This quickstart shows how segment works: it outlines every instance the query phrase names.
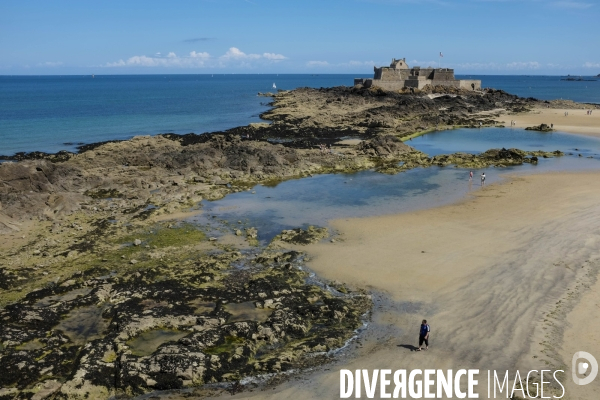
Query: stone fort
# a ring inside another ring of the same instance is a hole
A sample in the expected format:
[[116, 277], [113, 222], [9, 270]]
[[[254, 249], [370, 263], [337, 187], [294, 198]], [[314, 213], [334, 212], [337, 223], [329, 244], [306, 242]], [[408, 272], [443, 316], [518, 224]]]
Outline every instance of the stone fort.
[[366, 88], [376, 86], [386, 90], [398, 90], [406, 88], [422, 89], [427, 85], [438, 86], [445, 86], [471, 90], [476, 90], [481, 89], [481, 80], [456, 80], [454, 74], [454, 70], [447, 68], [422, 68], [417, 66], [410, 68], [406, 62], [405, 58], [402, 59], [393, 59], [389, 67], [374, 67], [374, 77], [371, 79], [358, 78], [354, 79], [354, 86], [361, 85]]

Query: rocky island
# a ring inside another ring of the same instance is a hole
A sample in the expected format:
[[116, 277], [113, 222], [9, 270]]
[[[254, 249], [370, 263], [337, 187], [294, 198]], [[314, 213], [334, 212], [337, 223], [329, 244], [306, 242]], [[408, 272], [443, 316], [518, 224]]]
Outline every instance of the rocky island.
[[284, 231], [268, 242], [260, 242], [256, 227], [219, 221], [220, 236], [184, 218], [202, 212], [200, 202], [251, 189], [256, 184], [275, 184], [283, 180], [320, 174], [375, 169], [386, 174], [418, 167], [459, 165], [464, 167], [501, 166], [535, 163], [539, 157], [561, 156], [560, 152], [527, 152], [517, 149], [491, 149], [479, 155], [459, 153], [432, 157], [407, 146], [406, 140], [429, 131], [464, 127], [501, 126], [497, 119], [509, 114], [528, 112], [538, 106], [553, 107], [554, 103], [519, 97], [497, 90], [425, 85], [422, 89], [389, 91], [376, 86], [303, 89], [274, 93], [272, 109], [261, 116], [271, 123], [253, 124], [222, 132], [182, 135], [168, 134], [81, 146], [80, 153], [23, 153], [5, 157], [0, 167], [0, 320], [0, 366], [5, 373], [0, 376], [0, 398], [88, 398], [129, 397], [157, 390], [195, 388], [197, 395], [245, 389], [260, 379], [276, 382], [281, 375], [326, 362], [352, 338], [369, 317], [371, 295], [362, 288], [313, 278], [304, 266], [303, 247], [327, 238], [335, 239], [335, 233], [318, 226]]

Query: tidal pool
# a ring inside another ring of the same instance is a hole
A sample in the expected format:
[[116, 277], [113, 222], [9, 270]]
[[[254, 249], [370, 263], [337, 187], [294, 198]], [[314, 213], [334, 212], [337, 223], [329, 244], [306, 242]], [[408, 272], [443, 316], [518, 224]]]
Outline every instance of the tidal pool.
[[546, 151], [560, 150], [566, 153], [580, 153], [586, 157], [591, 155], [600, 157], [600, 142], [597, 138], [560, 132], [551, 132], [545, 133], [517, 128], [484, 128], [480, 129], [460, 129], [432, 132], [407, 141], [406, 144], [432, 156], [442, 154], [446, 154], [458, 152], [473, 153], [479, 153], [494, 148], [517, 148], [527, 151], [541, 150]]
[[108, 321], [103, 318], [102, 314], [106, 307], [91, 305], [92, 306], [83, 307], [73, 310], [55, 328], [62, 331], [74, 343], [78, 345], [82, 345], [89, 341], [96, 339], [101, 338], [103, 332], [108, 326]]
[[148, 356], [154, 353], [162, 344], [170, 342], [175, 342], [189, 334], [189, 332], [185, 332], [166, 329], [155, 329], [144, 332], [126, 343], [130, 348], [133, 355], [140, 356]]
[[488, 184], [500, 181], [505, 175], [526, 174], [555, 171], [600, 170], [600, 139], [563, 133], [544, 133], [506, 128], [487, 128], [482, 129], [461, 129], [431, 133], [411, 140], [408, 144], [430, 155], [448, 154], [460, 151], [464, 152], [477, 153], [493, 148], [517, 148], [525, 150], [564, 151], [567, 155], [561, 157], [540, 159], [538, 165], [526, 164], [514, 167], [474, 170], [475, 179], [470, 183], [468, 179], [469, 170], [451, 166], [441, 167], [418, 168], [393, 175], [380, 174], [374, 171], [363, 171], [351, 174], [328, 174], [282, 182], [274, 187], [259, 185], [248, 191], [231, 194], [220, 200], [201, 202], [205, 211], [202, 217], [196, 218], [197, 222], [210, 224], [213, 216], [225, 220], [236, 226], [238, 220], [242, 222], [241, 227], [257, 227], [258, 237], [263, 243], [270, 240], [282, 230], [311, 225], [326, 226], [329, 220], [336, 219], [400, 213], [434, 207], [454, 202], [480, 187], [479, 176], [482, 172], [486, 173]]
[[40, 308], [49, 306], [55, 303], [71, 301], [79, 297], [88, 295], [92, 289], [90, 288], [81, 288], [79, 289], [73, 290], [63, 294], [51, 296], [46, 297], [40, 300], [35, 303], [35, 307], [40, 307]]
[[224, 310], [231, 314], [227, 321], [228, 323], [235, 322], [253, 320], [261, 323], [266, 321], [272, 312], [272, 310], [268, 309], [260, 309], [255, 306], [254, 302], [250, 301], [251, 302], [237, 303], [231, 303], [224, 305]]
[[201, 299], [198, 299], [191, 301], [187, 304], [194, 308], [194, 314], [200, 315], [207, 314], [208, 314], [215, 310], [216, 306], [216, 303], [212, 302], [208, 302]]
[[17, 350], [24, 350], [28, 351], [41, 349], [42, 348], [46, 345], [39, 341], [39, 339], [35, 339], [30, 341], [16, 347]]

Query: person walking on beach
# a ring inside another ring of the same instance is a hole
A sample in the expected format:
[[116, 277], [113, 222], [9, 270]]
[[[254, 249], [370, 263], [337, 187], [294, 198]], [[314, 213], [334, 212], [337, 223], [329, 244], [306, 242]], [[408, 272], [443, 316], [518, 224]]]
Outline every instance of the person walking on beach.
[[485, 173], [483, 172], [481, 175], [481, 186], [484, 186], [486, 177]]
[[428, 324], [427, 325], [427, 320], [423, 320], [421, 326], [420, 325], [419, 343], [419, 347], [417, 351], [421, 351], [423, 343], [425, 343], [425, 350], [429, 349], [428, 348], [428, 341], [430, 333], [430, 328]]
[[473, 177], [473, 171], [470, 171], [469, 174], [469, 181], [472, 181]]

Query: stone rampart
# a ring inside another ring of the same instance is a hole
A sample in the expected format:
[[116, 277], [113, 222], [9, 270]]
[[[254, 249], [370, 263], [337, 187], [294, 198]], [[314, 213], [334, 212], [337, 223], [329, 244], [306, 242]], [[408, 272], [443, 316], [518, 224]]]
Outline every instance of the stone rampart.
[[407, 65], [405, 59], [393, 59], [389, 67], [374, 67], [374, 79], [354, 79], [354, 85], [361, 85], [365, 87], [377, 86], [385, 90], [399, 90], [405, 88], [410, 88], [421, 89], [428, 85], [453, 87], [473, 90], [477, 90], [481, 89], [481, 80], [456, 80], [454, 74], [454, 70], [449, 68], [422, 68], [418, 66], [411, 68]]

